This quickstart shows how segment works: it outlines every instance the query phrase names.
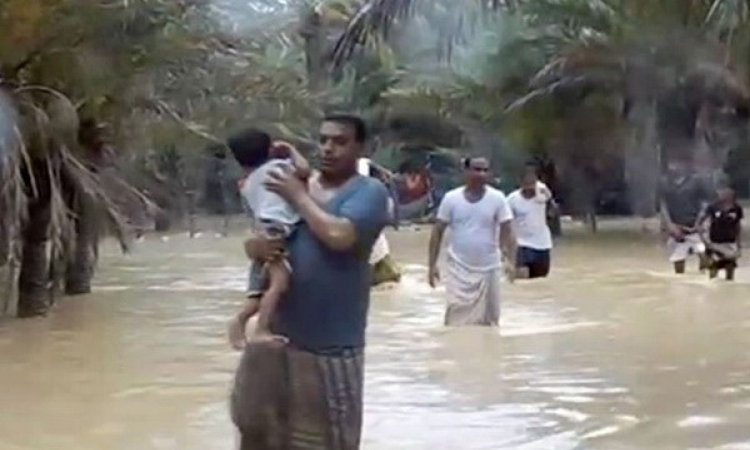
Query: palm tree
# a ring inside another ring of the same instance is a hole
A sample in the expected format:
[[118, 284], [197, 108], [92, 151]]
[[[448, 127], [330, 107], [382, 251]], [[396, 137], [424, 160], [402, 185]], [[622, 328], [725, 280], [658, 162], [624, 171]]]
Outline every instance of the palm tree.
[[148, 0], [119, 4], [73, 0], [39, 3], [33, 1], [5, 2], [0, 7], [0, 20], [7, 37], [0, 46], [0, 127], [3, 131], [1, 141], [0, 204], [4, 213], [0, 225], [0, 261], [6, 266], [0, 312], [28, 316], [45, 314], [55, 297], [50, 285], [62, 284], [69, 295], [89, 292], [96, 260], [98, 239], [108, 229], [115, 232], [123, 241], [122, 203], [141, 204], [143, 199], [122, 180], [114, 163], [111, 142], [101, 125], [108, 122], [118, 130], [155, 90], [144, 76], [158, 68], [180, 69], [177, 62], [226, 47], [214, 33], [196, 34], [195, 17], [201, 10], [201, 3], [188, 0], [167, 3]]
[[[19, 289], [2, 289], [17, 298], [0, 298], [0, 311], [30, 316], [45, 313], [51, 304], [50, 280], [60, 278], [67, 294], [89, 292], [99, 239], [106, 231], [98, 217], [108, 217], [109, 230], [122, 235], [124, 219], [135, 220], [148, 200], [130, 185], [160, 187], [164, 179], [157, 164], [141, 164], [170, 154], [178, 173], [173, 179], [183, 187], [177, 192], [196, 191], [206, 147], [221, 143], [224, 135], [233, 129], [251, 123], [303, 144], [314, 142], [310, 134], [313, 122], [323, 113], [321, 105], [355, 101], [350, 88], [311, 84], [311, 70], [324, 68], [305, 45], [310, 38], [300, 31], [300, 18], [310, 17], [305, 1], [256, 0], [249, 2], [186, 0], [136, 0], [121, 2], [79, 0], [9, 1], [0, 5], [0, 23], [7, 38], [0, 46], [0, 207], [5, 213], [0, 220], [0, 259], [1, 277], [19, 285]], [[327, 27], [332, 16], [324, 10], [314, 10]]]
[[[591, 96], [608, 99], [605, 109], [616, 110], [622, 124], [615, 129], [624, 132], [623, 157], [634, 209], [645, 216], [653, 213], [661, 158], [682, 150], [710, 155], [715, 169], [725, 163], [727, 149], [735, 139], [709, 139], [711, 135], [741, 136], [746, 124], [745, 112], [748, 99], [733, 56], [742, 55], [749, 42], [745, 26], [749, 11], [746, 2], [714, 0], [687, 2], [601, 0], [595, 1], [553, 0], [446, 2], [419, 2], [415, 0], [373, 0], [364, 2], [339, 41], [333, 57], [333, 65], [341, 65], [358, 46], [376, 36], [389, 38], [395, 30], [406, 27], [409, 19], [426, 17], [426, 11], [444, 10], [443, 16], [453, 17], [447, 26], [455, 26], [447, 39], [438, 46], [442, 54], [455, 55], [457, 48], [478, 44], [486, 33], [502, 34], [513, 23], [519, 31], [516, 38], [502, 40], [501, 47], [514, 50], [511, 59], [490, 61], [499, 68], [527, 60], [529, 55], [541, 56], [536, 67], [526, 73], [526, 89], [518, 90], [517, 77], [507, 77], [498, 86], [497, 77], [472, 82], [468, 85], [480, 86], [485, 95], [470, 98], [475, 104], [485, 98], [496, 98], [494, 111], [484, 115], [485, 119], [508, 121], [527, 108], [556, 109], [556, 117], [569, 117], [571, 112], [586, 104]], [[448, 90], [449, 104], [464, 103], [470, 96], [451, 97], [457, 89]], [[437, 92], [444, 105], [446, 90]], [[487, 60], [498, 52], [492, 51], [483, 55]]]

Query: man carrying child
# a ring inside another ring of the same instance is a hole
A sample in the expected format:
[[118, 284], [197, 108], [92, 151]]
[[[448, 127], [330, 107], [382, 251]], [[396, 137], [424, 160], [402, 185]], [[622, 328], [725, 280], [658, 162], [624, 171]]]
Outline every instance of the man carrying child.
[[[365, 124], [359, 117], [348, 115], [333, 115], [326, 118], [320, 126], [320, 168], [305, 182], [291, 170], [270, 170], [261, 184], [263, 188], [280, 195], [302, 219], [297, 222], [290, 218], [281, 224], [291, 225], [292, 231], [279, 233], [286, 239], [268, 239], [268, 233], [259, 233], [246, 243], [246, 251], [253, 260], [264, 261], [271, 281], [266, 293], [274, 288], [276, 272], [285, 273], [288, 286], [279, 297], [276, 311], [270, 314], [270, 332], [283, 336], [284, 345], [246, 345], [236, 374], [230, 402], [232, 419], [240, 433], [240, 449], [245, 450], [301, 449], [354, 450], [359, 448], [361, 432], [365, 334], [370, 292], [371, 270], [368, 260], [376, 240], [388, 222], [388, 193], [381, 181], [357, 174], [357, 161], [363, 154], [367, 132]], [[276, 258], [286, 249], [289, 266]], [[265, 313], [266, 294], [260, 301], [261, 314]], [[256, 308], [249, 305], [240, 323]], [[272, 268], [278, 264], [288, 268], [286, 272]], [[254, 215], [260, 215], [264, 207], [256, 207]], [[253, 161], [251, 166], [259, 167], [258, 161]]]

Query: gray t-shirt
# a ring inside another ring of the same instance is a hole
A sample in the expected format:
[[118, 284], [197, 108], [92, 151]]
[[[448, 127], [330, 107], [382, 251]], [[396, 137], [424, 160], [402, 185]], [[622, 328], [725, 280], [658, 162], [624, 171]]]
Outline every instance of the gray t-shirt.
[[283, 198], [277, 194], [268, 190], [264, 185], [270, 173], [274, 171], [293, 171], [295, 166], [288, 160], [273, 159], [258, 168], [248, 176], [241, 189], [241, 195], [253, 219], [254, 227], [261, 229], [266, 225], [280, 225], [284, 228], [290, 229], [300, 222], [300, 217], [296, 210]]
[[351, 222], [356, 230], [357, 242], [354, 248], [344, 251], [337, 251], [329, 248], [318, 239], [303, 221], [288, 243], [289, 259], [294, 271], [289, 290], [279, 305], [274, 321], [274, 331], [289, 338], [292, 345], [303, 350], [323, 354], [339, 354], [344, 349], [364, 347], [370, 294], [371, 270], [368, 260], [374, 243], [388, 221], [387, 205], [388, 193], [384, 185], [376, 179], [357, 175], [326, 201], [316, 198], [328, 213]]
[[709, 182], [694, 174], [683, 177], [677, 178], [670, 176], [663, 178], [660, 187], [660, 198], [664, 201], [671, 220], [674, 224], [692, 228], [696, 223], [704, 205], [712, 200], [713, 192]]

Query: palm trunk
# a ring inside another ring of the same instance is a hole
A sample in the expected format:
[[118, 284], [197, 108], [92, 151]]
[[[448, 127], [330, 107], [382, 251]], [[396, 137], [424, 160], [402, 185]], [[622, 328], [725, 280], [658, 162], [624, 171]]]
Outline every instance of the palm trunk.
[[81, 199], [76, 210], [75, 232], [74, 236], [73, 251], [65, 271], [65, 295], [79, 295], [91, 293], [91, 285], [95, 272], [98, 256], [98, 237], [94, 206], [89, 200]]
[[[192, 239], [196, 236], [198, 232], [197, 213], [197, 203], [196, 198], [197, 196], [194, 190], [190, 190], [185, 193], [185, 199], [188, 218], [189, 237]], [[222, 203], [223, 201], [223, 195], [222, 197]]]
[[627, 182], [630, 205], [633, 213], [645, 218], [652, 217], [656, 214], [658, 185], [661, 171], [660, 153], [658, 147], [657, 118], [656, 103], [643, 101], [634, 104], [628, 116], [630, 124], [630, 135], [627, 142], [624, 155], [625, 177]]
[[325, 68], [329, 66], [325, 63], [325, 37], [321, 18], [314, 8], [304, 10], [301, 19], [300, 34], [304, 41], [304, 47], [308, 80], [310, 90], [314, 93], [322, 93], [325, 89], [328, 72]]
[[16, 316], [18, 313], [18, 287], [20, 268], [20, 259], [18, 244], [14, 237], [8, 244], [8, 250], [2, 266], [0, 266], [0, 317], [7, 316]]
[[574, 159], [566, 162], [563, 176], [565, 180], [566, 190], [565, 200], [569, 214], [589, 227], [590, 231], [595, 233], [597, 231], [596, 210], [596, 201], [601, 190], [600, 181], [592, 168], [587, 166], [585, 162], [581, 160]]
[[50, 204], [49, 199], [37, 199], [29, 206], [29, 215], [30, 219], [23, 230], [22, 237], [21, 264], [19, 282], [18, 317], [32, 317], [46, 314], [51, 306], [49, 260], [49, 252]]

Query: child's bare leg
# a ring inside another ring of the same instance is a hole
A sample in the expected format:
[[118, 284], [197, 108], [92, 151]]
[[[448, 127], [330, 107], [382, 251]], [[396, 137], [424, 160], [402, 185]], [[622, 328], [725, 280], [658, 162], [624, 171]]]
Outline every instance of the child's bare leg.
[[248, 299], [248, 300], [241, 310], [230, 320], [228, 327], [228, 338], [231, 346], [237, 350], [242, 350], [246, 344], [247, 339], [246, 334], [246, 325], [250, 318], [257, 314], [260, 308], [260, 297], [253, 297]]
[[290, 273], [284, 261], [275, 261], [268, 264], [269, 287], [263, 294], [260, 300], [260, 306], [258, 316], [258, 320], [252, 341], [270, 341], [283, 344], [287, 343], [287, 338], [271, 333], [270, 326], [271, 319], [275, 313], [278, 303], [289, 287]]

